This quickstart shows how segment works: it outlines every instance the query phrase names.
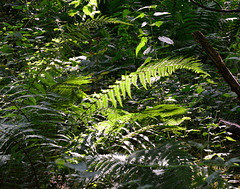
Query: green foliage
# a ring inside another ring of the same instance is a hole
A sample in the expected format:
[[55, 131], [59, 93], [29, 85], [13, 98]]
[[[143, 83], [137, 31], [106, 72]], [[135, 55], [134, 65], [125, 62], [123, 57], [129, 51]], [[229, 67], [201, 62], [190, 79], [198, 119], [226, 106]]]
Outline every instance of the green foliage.
[[127, 156], [120, 155], [116, 154], [110, 155], [102, 155], [92, 158], [90, 166], [92, 171], [99, 172], [99, 175], [95, 178], [89, 180], [89, 183], [93, 182], [97, 182], [103, 180], [106, 185], [105, 186], [101, 185], [101, 181], [97, 187], [106, 187], [129, 188], [174, 188], [191, 188], [191, 181], [193, 174], [191, 167], [194, 164], [190, 162], [192, 157], [185, 152], [181, 150], [179, 150], [180, 146], [176, 144], [167, 142], [162, 144], [159, 146], [150, 150], [143, 150], [137, 151]]
[[[222, 118], [239, 123], [240, 104], [235, 95], [221, 79], [204, 54], [192, 39], [191, 32], [201, 30], [227, 61], [232, 71], [237, 74], [238, 68], [237, 63], [239, 52], [239, 34], [237, 14], [224, 15], [200, 8], [185, 0], [174, 0], [154, 1], [142, 1], [112, 0], [98, 1], [94, 0], [82, 1], [48, 0], [27, 2], [20, 0], [13, 3], [9, 1], [0, 2], [0, 20], [1, 24], [0, 41], [0, 188], [237, 188], [239, 177], [239, 137], [229, 132], [227, 126], [218, 126], [217, 119]], [[229, 8], [236, 9], [238, 1], [203, 1], [204, 5], [214, 8]]]
[[[138, 68], [137, 72], [132, 72], [130, 75], [122, 76], [122, 80], [116, 82], [116, 85], [112, 85], [110, 90], [106, 90], [105, 89], [103, 94], [98, 94], [100, 95], [98, 101], [102, 101], [96, 103], [100, 106], [97, 108], [107, 107], [108, 103], [106, 101], [108, 97], [111, 102], [115, 108], [117, 105], [117, 101], [118, 101], [121, 106], [122, 106], [122, 102], [121, 93], [124, 99], [126, 98], [126, 92], [130, 98], [132, 98], [131, 93], [131, 84], [138, 88], [137, 81], [139, 77], [140, 82], [147, 91], [147, 84], [151, 85], [153, 80], [155, 79], [156, 81], [162, 77], [168, 76], [170, 75], [178, 69], [188, 69], [200, 74], [205, 74], [205, 77], [209, 75], [201, 69], [201, 66], [198, 61], [191, 58], [185, 58], [179, 57], [181, 58], [170, 59], [168, 58], [154, 62], [150, 63], [144, 64]], [[116, 102], [115, 96], [117, 98]], [[103, 98], [101, 97], [104, 96]]]

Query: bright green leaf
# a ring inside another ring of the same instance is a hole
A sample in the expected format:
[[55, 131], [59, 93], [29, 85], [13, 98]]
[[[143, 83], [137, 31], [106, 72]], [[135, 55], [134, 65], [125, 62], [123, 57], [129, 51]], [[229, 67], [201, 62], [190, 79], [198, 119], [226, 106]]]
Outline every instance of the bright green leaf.
[[121, 107], [122, 107], [122, 99], [121, 98], [119, 85], [116, 85], [114, 88], [115, 93], [118, 101]]
[[145, 73], [144, 72], [140, 72], [139, 74], [139, 78], [141, 83], [146, 90], [147, 90], [145, 77]]
[[75, 6], [76, 9], [82, 2], [81, 0], [75, 0], [77, 1], [72, 1], [70, 4]]
[[153, 22], [155, 23], [151, 24], [151, 26], [155, 26], [159, 27], [164, 23], [161, 21], [156, 21], [158, 22]]
[[137, 84], [138, 75], [136, 74], [134, 74], [131, 76], [133, 85], [138, 89], [139, 89], [138, 85]]
[[89, 9], [90, 9], [90, 7], [86, 5], [86, 6], [83, 7], [83, 10], [84, 14], [89, 15], [87, 16], [91, 16], [91, 13]]
[[147, 37], [143, 37], [142, 36], [141, 41], [137, 47], [136, 50], [136, 56], [137, 56], [139, 52], [146, 44], [148, 40], [148, 38]]
[[117, 103], [115, 98], [113, 90], [109, 90], [108, 94], [114, 107], [116, 108], [117, 107]]
[[106, 108], [108, 107], [108, 98], [107, 94], [104, 94], [102, 97], [103, 103], [103, 107]]
[[137, 16], [134, 20], [135, 20], [139, 18], [143, 18], [145, 15], [146, 14], [142, 13], [141, 14]]
[[225, 137], [225, 138], [230, 141], [236, 142], [236, 140], [228, 136]]
[[151, 87], [151, 73], [152, 72], [148, 71], [146, 72], [145, 73], [147, 82], [148, 82]]
[[126, 90], [130, 98], [132, 99], [131, 94], [131, 80], [128, 75], [127, 77], [126, 75], [125, 79], [126, 85]]

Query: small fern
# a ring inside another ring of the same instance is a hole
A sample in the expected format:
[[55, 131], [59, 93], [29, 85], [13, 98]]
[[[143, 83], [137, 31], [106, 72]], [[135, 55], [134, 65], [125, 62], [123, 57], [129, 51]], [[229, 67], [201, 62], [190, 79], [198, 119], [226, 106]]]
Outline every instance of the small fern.
[[116, 18], [112, 18], [104, 16], [99, 16], [97, 17], [92, 19], [88, 19], [83, 23], [81, 23], [81, 25], [87, 28], [97, 28], [101, 27], [105, 24], [117, 24], [132, 25], [132, 24], [119, 20]]
[[70, 78], [62, 82], [59, 82], [52, 86], [52, 91], [66, 97], [72, 101], [80, 101], [88, 95], [81, 89], [84, 84], [92, 83], [88, 76], [77, 76], [79, 77]]

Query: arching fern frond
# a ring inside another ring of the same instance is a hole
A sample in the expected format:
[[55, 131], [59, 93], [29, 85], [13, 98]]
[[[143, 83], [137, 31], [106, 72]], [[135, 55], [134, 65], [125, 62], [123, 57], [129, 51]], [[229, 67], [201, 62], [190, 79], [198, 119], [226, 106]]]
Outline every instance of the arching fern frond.
[[97, 28], [105, 24], [119, 24], [132, 25], [132, 24], [119, 20], [116, 18], [112, 18], [104, 16], [99, 16], [93, 19], [87, 19], [86, 22], [82, 23], [82, 26], [84, 26], [88, 28]]
[[125, 99], [127, 94], [132, 99], [131, 92], [131, 84], [138, 88], [138, 82], [147, 90], [147, 85], [150, 85], [161, 77], [169, 76], [179, 69], [186, 69], [205, 76], [209, 76], [209, 74], [204, 71], [199, 61], [193, 58], [186, 58], [180, 57], [178, 58], [167, 58], [157, 61], [145, 64], [144, 64], [135, 72], [133, 72], [129, 75], [122, 76], [121, 81], [116, 81], [115, 85], [110, 86], [110, 89], [101, 91], [103, 92], [94, 96], [98, 98], [96, 98], [96, 103], [98, 108], [104, 108], [108, 106], [109, 100], [115, 108], [116, 107], [118, 102], [122, 107], [122, 98]]
[[[108, 116], [106, 121], [98, 122], [95, 126], [98, 130], [102, 131], [104, 129], [105, 133], [112, 132], [115, 127], [114, 126], [118, 124], [122, 125], [127, 123], [132, 122], [140, 121], [150, 119], [154, 119], [158, 117], [164, 118], [169, 121], [165, 124], [170, 126], [169, 117], [175, 116], [182, 115], [186, 112], [186, 108], [183, 107], [179, 105], [173, 104], [160, 104], [162, 105], [157, 105], [153, 107], [147, 107], [144, 111], [135, 113], [130, 113], [126, 111], [117, 109], [111, 109], [109, 108], [105, 111], [107, 111]], [[135, 133], [139, 133], [144, 131], [148, 129], [149, 125], [145, 127], [141, 127], [141, 129], [129, 134], [130, 135], [134, 135]], [[119, 130], [117, 130], [122, 128], [116, 127], [119, 128], [115, 131], [119, 133]], [[122, 137], [125, 138], [129, 138], [127, 137]]]

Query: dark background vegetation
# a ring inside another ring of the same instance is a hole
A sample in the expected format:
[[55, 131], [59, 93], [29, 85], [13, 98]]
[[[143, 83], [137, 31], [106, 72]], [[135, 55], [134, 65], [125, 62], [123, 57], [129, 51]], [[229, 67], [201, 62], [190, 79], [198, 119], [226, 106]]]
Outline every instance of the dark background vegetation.
[[[236, 188], [240, 187], [239, 147], [240, 136], [230, 131], [226, 125], [217, 125], [220, 118], [240, 125], [240, 104], [236, 94], [232, 91], [208, 57], [193, 39], [191, 33], [200, 30], [219, 53], [231, 72], [238, 81], [239, 73], [240, 48], [239, 31], [240, 21], [239, 14], [240, 2], [233, 0], [216, 0], [196, 1], [201, 7], [188, 0], [158, 0], [154, 1], [110, 0], [47, 0], [17, 1], [6, 0], [0, 2], [0, 188], [107, 188], [129, 188], [133, 189], [154, 188], [178, 189], [195, 188]], [[238, 10], [228, 12], [215, 10]]]

